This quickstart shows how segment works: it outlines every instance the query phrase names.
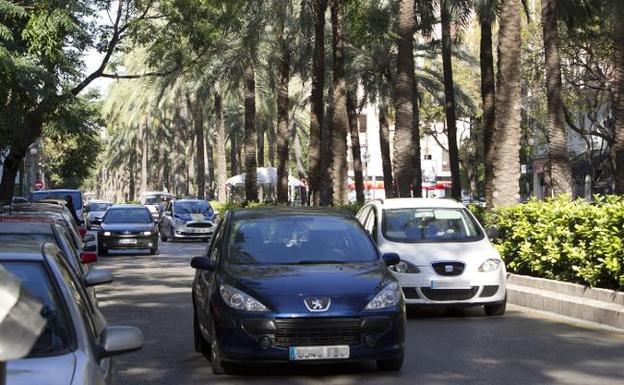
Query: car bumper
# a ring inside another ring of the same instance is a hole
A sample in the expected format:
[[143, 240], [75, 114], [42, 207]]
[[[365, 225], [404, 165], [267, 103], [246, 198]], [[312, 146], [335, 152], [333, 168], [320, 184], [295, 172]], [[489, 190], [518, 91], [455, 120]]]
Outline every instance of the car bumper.
[[211, 239], [215, 229], [214, 225], [210, 223], [210, 227], [198, 227], [207, 225], [205, 222], [200, 224], [188, 224], [181, 226], [179, 225], [174, 227], [173, 232], [173, 237], [176, 239]]
[[500, 268], [493, 272], [486, 273], [476, 272], [472, 274], [465, 273], [458, 276], [443, 276], [424, 270], [420, 273], [408, 274], [394, 273], [402, 288], [405, 298], [406, 304], [414, 306], [429, 306], [442, 305], [465, 306], [477, 306], [486, 304], [499, 303], [505, 300], [506, 294], [506, 275], [504, 269]]
[[[158, 246], [158, 235], [146, 236], [123, 236], [125, 237], [109, 236], [105, 237], [98, 234], [99, 240], [98, 239], [99, 247], [111, 250], [120, 249], [151, 249]], [[136, 243], [128, 240], [136, 240]], [[132, 242], [134, 243], [127, 243]]]
[[[349, 357], [345, 359], [291, 361], [301, 363], [319, 363], [389, 359], [395, 358], [403, 354], [405, 334], [405, 312], [400, 312], [360, 315], [353, 317], [292, 317], [292, 314], [276, 314], [259, 317], [254, 315], [242, 318], [225, 315], [216, 318], [215, 330], [222, 357], [225, 361], [246, 362], [291, 362], [289, 347], [294, 346], [349, 346]], [[341, 330], [336, 328], [335, 324], [347, 320], [352, 326]], [[270, 346], [261, 347], [261, 339], [271, 338]], [[344, 339], [346, 335], [350, 335], [351, 343]]]

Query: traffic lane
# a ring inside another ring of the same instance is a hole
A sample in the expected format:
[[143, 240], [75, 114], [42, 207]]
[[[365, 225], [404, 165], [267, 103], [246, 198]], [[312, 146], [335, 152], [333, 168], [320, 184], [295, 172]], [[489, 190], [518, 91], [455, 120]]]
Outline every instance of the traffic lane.
[[408, 321], [406, 358], [403, 371], [395, 373], [378, 373], [372, 363], [337, 365], [245, 365], [237, 376], [212, 376], [209, 361], [193, 351], [192, 332], [192, 309], [190, 288], [194, 272], [188, 265], [191, 257], [202, 254], [206, 247], [205, 243], [162, 243], [160, 256], [117, 254], [101, 258], [99, 265], [113, 270], [116, 281], [111, 285], [101, 288], [98, 295], [103, 310], [111, 323], [140, 326], [146, 339], [142, 351], [117, 358], [119, 384], [203, 384], [207, 382], [270, 384], [277, 380], [295, 384], [396, 384], [411, 384], [415, 382], [430, 384], [515, 384], [538, 383], [561, 384], [624, 384], [624, 337], [620, 334], [612, 334], [597, 330], [581, 328], [522, 312], [520, 308], [511, 307], [504, 317], [495, 318], [485, 317], [481, 309], [469, 309], [452, 312], [437, 310], [410, 312]]

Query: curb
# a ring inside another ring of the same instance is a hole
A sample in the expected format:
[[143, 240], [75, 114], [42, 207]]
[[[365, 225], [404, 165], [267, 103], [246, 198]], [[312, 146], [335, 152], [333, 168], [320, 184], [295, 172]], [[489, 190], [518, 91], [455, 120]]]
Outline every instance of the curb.
[[576, 284], [522, 275], [508, 274], [507, 283], [507, 299], [509, 303], [528, 308], [553, 313], [567, 317], [601, 324], [624, 330], [624, 293], [603, 289], [598, 289]]

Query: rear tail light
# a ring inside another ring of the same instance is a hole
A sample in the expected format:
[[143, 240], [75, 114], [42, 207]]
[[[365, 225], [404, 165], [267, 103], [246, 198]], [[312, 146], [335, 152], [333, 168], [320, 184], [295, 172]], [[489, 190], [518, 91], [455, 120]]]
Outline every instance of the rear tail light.
[[84, 237], [87, 233], [87, 229], [83, 227], [82, 226], [79, 230], [80, 236], [84, 238]]
[[81, 263], [86, 264], [93, 263], [97, 262], [97, 253], [95, 252], [85, 251], [80, 254], [80, 259]]

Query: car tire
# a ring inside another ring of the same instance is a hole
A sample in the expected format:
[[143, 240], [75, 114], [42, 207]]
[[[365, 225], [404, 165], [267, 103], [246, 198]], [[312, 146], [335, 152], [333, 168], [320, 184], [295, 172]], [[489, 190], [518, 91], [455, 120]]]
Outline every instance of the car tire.
[[230, 363], [224, 362], [221, 358], [221, 354], [220, 349], [214, 328], [214, 324], [213, 322], [212, 331], [212, 339], [210, 347], [210, 358], [213, 374], [217, 375], [228, 374], [232, 372], [231, 368], [228, 364]]
[[403, 352], [398, 356], [392, 359], [376, 360], [377, 369], [380, 371], [399, 371], [402, 367], [404, 360], [404, 354]]
[[197, 318], [196, 312], [194, 310], [194, 341], [195, 351], [204, 355], [209, 358], [211, 354], [210, 344], [206, 340], [201, 333], [200, 327], [199, 326], [199, 322]]
[[505, 299], [500, 303], [498, 303], [490, 305], [484, 305], [484, 309], [487, 316], [501, 316], [505, 314], [506, 308], [506, 296]]
[[159, 253], [159, 248], [158, 247], [150, 249], [150, 255], [158, 255]]

